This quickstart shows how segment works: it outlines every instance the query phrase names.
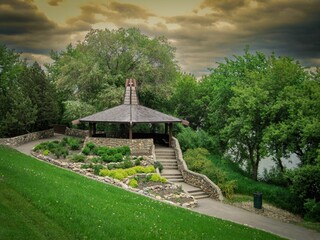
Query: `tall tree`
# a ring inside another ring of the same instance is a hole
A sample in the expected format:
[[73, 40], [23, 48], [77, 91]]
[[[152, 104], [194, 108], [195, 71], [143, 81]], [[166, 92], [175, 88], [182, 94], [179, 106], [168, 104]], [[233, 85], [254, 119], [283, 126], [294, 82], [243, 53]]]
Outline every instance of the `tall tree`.
[[177, 71], [177, 65], [174, 59], [174, 50], [163, 37], [154, 38], [150, 38], [142, 34], [138, 29], [133, 29], [103, 30], [92, 30], [86, 35], [85, 39], [73, 48], [70, 44], [66, 50], [59, 53], [52, 53], [52, 58], [56, 61], [48, 67], [50, 76], [56, 83], [59, 91], [64, 96], [64, 100], [78, 100], [92, 105], [99, 109], [108, 108], [120, 103], [123, 96], [123, 88], [126, 78], [135, 78], [138, 80], [140, 101], [148, 106], [160, 109], [164, 106], [170, 95], [172, 82], [175, 78]]
[[[298, 121], [293, 121], [294, 114], [299, 111], [297, 108], [301, 101], [300, 91], [306, 79], [306, 73], [300, 65], [289, 58], [271, 56], [267, 57], [261, 53], [251, 54], [246, 50], [244, 56], [237, 56], [232, 60], [226, 58], [226, 63], [219, 65], [202, 83], [203, 86], [211, 89], [209, 95], [209, 112], [205, 123], [211, 133], [218, 136], [221, 140], [221, 145], [229, 152], [233, 152], [238, 161], [245, 162], [254, 179], [257, 179], [259, 163], [263, 157], [272, 156], [280, 168], [283, 168], [282, 159], [294, 151], [293, 146], [297, 146], [294, 142], [303, 137], [296, 131], [297, 127]], [[297, 145], [301, 145], [301, 141], [299, 140]]]

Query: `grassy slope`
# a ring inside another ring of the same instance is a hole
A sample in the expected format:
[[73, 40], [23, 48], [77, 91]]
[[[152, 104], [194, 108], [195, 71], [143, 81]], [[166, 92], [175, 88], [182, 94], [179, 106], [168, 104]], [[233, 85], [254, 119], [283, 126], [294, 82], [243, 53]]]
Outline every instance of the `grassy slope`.
[[190, 211], [165, 204], [98, 182], [94, 181], [73, 173], [44, 163], [10, 149], [0, 146], [0, 239], [143, 239], [279, 239], [276, 236], [254, 229], [198, 214]]
[[253, 192], [263, 192], [263, 199], [272, 204], [278, 207], [294, 212], [294, 207], [291, 200], [293, 197], [289, 190], [289, 189], [261, 182], [257, 182], [253, 180], [242, 171], [236, 164], [231, 162], [227, 160], [224, 160], [217, 156], [211, 156], [211, 160], [213, 164], [225, 172], [228, 180], [237, 180], [238, 186], [235, 192], [241, 194], [245, 194], [251, 196], [251, 200], [253, 197]]

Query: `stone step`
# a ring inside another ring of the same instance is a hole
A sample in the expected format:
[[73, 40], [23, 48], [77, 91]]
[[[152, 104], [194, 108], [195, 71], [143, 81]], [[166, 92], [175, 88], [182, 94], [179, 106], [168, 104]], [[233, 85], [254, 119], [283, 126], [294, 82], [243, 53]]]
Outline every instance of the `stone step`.
[[189, 190], [188, 189], [188, 193], [192, 194], [191, 193], [193, 194], [194, 192], [195, 194], [200, 192], [203, 193], [204, 193], [200, 188], [199, 189]]
[[178, 167], [176, 166], [165, 166], [164, 169], [171, 169], [169, 170], [174, 169], [178, 169]]
[[174, 178], [170, 179], [166, 178], [171, 182], [183, 182], [185, 181], [181, 178]]
[[168, 178], [174, 178], [172, 177], [177, 178], [175, 177], [183, 178], [182, 174], [161, 174], [161, 176]]
[[158, 161], [162, 163], [163, 161], [163, 163], [170, 162], [177, 162], [177, 160], [175, 159], [164, 159], [160, 158], [162, 159], [156, 158], [156, 161]]
[[177, 156], [173, 153], [156, 153], [156, 156], [159, 157], [175, 157]]
[[176, 161], [174, 162], [160, 162], [163, 166], [174, 165], [178, 166], [176, 165], [178, 165]]
[[196, 199], [201, 199], [208, 198], [210, 197], [206, 194], [202, 195], [196, 196], [191, 195]]

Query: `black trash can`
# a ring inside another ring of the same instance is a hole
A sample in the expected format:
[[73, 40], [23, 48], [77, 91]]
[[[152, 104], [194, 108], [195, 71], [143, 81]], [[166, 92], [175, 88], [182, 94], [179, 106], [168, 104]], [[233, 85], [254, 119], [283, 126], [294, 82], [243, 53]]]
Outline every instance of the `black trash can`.
[[258, 209], [262, 209], [262, 193], [258, 192], [255, 192], [254, 195], [254, 208]]

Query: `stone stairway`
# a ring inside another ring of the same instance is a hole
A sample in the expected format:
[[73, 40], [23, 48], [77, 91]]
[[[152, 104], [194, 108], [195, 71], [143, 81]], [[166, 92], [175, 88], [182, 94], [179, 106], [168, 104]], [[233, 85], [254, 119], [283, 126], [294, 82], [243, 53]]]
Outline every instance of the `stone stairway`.
[[199, 188], [190, 185], [184, 182], [184, 180], [181, 172], [179, 171], [176, 157], [175, 150], [172, 148], [160, 146], [156, 146], [155, 150], [156, 160], [156, 161], [160, 162], [163, 166], [163, 169], [161, 175], [162, 176], [168, 179], [168, 181], [169, 181], [181, 186], [184, 190], [194, 197], [195, 199], [208, 198], [209, 196]]

